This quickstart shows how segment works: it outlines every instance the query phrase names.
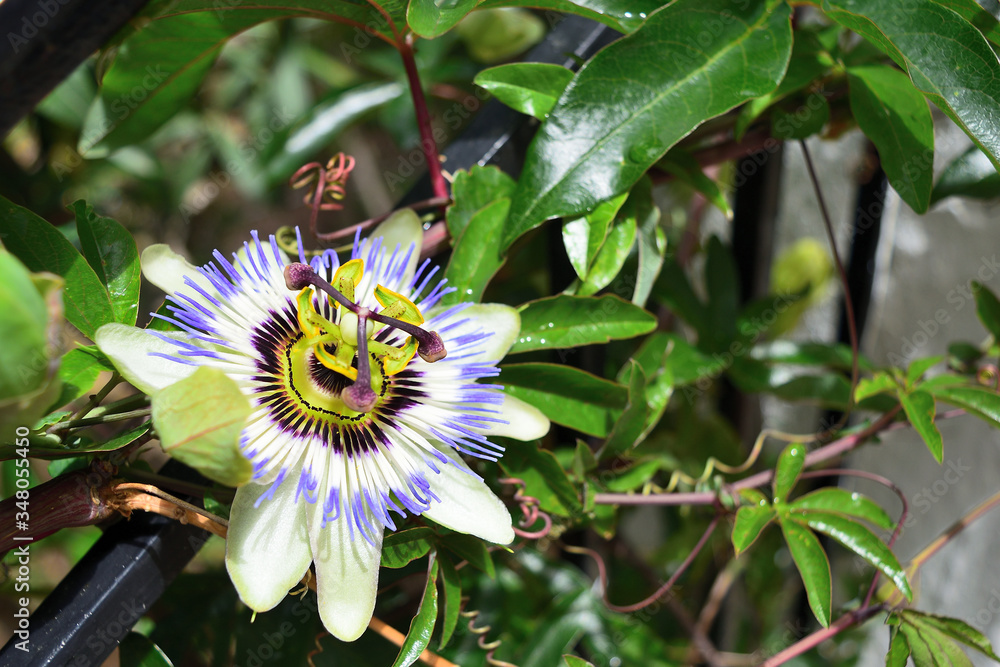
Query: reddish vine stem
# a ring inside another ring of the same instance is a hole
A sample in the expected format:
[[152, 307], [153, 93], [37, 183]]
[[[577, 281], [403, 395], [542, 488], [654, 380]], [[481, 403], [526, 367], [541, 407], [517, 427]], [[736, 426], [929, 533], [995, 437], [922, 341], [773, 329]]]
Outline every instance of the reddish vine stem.
[[449, 198], [448, 187], [442, 174], [436, 142], [433, 135], [433, 129], [415, 60], [415, 56], [413, 48], [414, 39], [412, 32], [401, 39], [397, 39], [397, 48], [402, 58], [410, 88], [421, 138], [421, 145], [427, 165], [433, 191], [436, 198]]
[[629, 605], [621, 606], [611, 603], [608, 598], [608, 580], [606, 568], [603, 558], [593, 550], [585, 547], [572, 547], [563, 545], [563, 549], [570, 552], [587, 554], [593, 558], [598, 568], [598, 574], [603, 590], [603, 601], [606, 607], [612, 611], [623, 613], [633, 613], [651, 605], [672, 589], [679, 577], [687, 570], [704, 547], [723, 515], [716, 514], [695, 546], [682, 563], [669, 579], [652, 594], [639, 602]]

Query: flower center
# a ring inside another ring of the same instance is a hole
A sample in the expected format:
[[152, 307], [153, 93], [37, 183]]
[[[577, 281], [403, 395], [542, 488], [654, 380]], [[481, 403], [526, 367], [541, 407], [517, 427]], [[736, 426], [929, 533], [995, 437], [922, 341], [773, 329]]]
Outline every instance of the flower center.
[[[296, 298], [296, 313], [302, 336], [288, 346], [289, 373], [309, 380], [308, 386], [293, 387], [305, 402], [312, 403], [306, 395], [331, 401], [355, 414], [371, 412], [385, 389], [385, 379], [402, 371], [417, 352], [428, 362], [437, 361], [447, 355], [439, 334], [421, 329], [424, 319], [417, 306], [404, 296], [379, 285], [375, 289], [375, 298], [383, 308], [377, 313], [354, 302], [355, 290], [363, 275], [364, 265], [362, 259], [355, 259], [341, 266], [335, 274], [332, 285], [321, 278], [308, 265], [296, 263], [287, 266], [284, 272], [287, 288], [298, 291]], [[377, 340], [373, 337], [386, 326], [410, 334], [402, 345], [396, 346]], [[339, 324], [327, 318], [322, 312], [340, 313]]]

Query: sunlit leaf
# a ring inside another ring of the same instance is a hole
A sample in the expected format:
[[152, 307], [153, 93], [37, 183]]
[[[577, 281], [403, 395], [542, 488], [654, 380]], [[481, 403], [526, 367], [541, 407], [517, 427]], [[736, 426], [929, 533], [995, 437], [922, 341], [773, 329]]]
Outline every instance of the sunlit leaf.
[[93, 207], [79, 199], [68, 207], [74, 213], [83, 255], [107, 290], [116, 321], [133, 326], [137, 321], [140, 281], [140, 271], [139, 256], [135, 240], [123, 226], [113, 219], [96, 214]]
[[883, 508], [866, 496], [855, 492], [850, 492], [840, 488], [826, 487], [814, 491], [798, 498], [790, 504], [790, 509], [797, 510], [816, 510], [836, 513], [862, 519], [886, 530], [893, 530], [895, 523]]
[[519, 310], [521, 317], [521, 334], [509, 353], [525, 352], [540, 349], [565, 348], [604, 343], [610, 340], [631, 338], [651, 331], [656, 325], [656, 318], [645, 310], [614, 295], [603, 295], [599, 297], [581, 297], [569, 295], [558, 295], [526, 303]]
[[774, 489], [774, 502], [779, 503], [786, 502], [798, 479], [804, 465], [806, 450], [804, 445], [800, 443], [794, 443], [787, 446], [780, 455], [775, 473], [773, 485]]

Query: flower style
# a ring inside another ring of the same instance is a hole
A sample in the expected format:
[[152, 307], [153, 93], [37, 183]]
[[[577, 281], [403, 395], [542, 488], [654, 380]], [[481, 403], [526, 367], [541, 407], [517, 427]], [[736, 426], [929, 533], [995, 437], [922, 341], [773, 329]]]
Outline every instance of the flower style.
[[142, 254], [143, 274], [170, 296], [171, 321], [183, 332], [159, 332], [109, 323], [97, 332], [96, 342], [127, 380], [151, 394], [207, 365], [220, 369], [250, 398], [254, 409], [241, 434], [240, 448], [254, 466], [253, 480], [238, 489], [232, 506], [225, 565], [243, 601], [256, 612], [274, 608], [315, 562], [319, 612], [326, 629], [343, 641], [361, 636], [373, 614], [384, 528], [396, 528], [392, 515], [420, 514], [446, 527], [496, 543], [507, 544], [514, 538], [509, 511], [458, 454], [496, 461], [503, 450], [486, 438], [486, 434], [533, 440], [547, 433], [549, 422], [536, 408], [502, 393], [499, 386], [477, 381], [498, 375], [497, 363], [511, 347], [521, 325], [516, 311], [507, 306], [482, 304], [439, 305], [448, 288], [427, 260], [417, 267], [422, 229], [414, 214], [391, 217], [366, 240], [355, 240], [351, 260], [341, 265], [334, 251], [290, 264], [273, 239], [247, 243], [231, 262], [216, 251], [215, 262], [196, 269], [165, 246], [152, 246]]

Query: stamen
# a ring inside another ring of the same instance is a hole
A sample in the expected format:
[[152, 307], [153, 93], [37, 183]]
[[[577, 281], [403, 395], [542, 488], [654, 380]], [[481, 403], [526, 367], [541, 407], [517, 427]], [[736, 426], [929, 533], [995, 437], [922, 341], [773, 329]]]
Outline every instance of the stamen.
[[348, 407], [354, 411], [366, 413], [371, 411], [375, 406], [378, 396], [371, 387], [371, 372], [367, 342], [367, 320], [371, 313], [369, 309], [360, 306], [357, 312], [358, 320], [358, 344], [357, 348], [358, 360], [358, 369], [356, 382], [342, 391], [341, 398]]
[[375, 321], [397, 328], [413, 336], [418, 342], [418, 353], [426, 362], [434, 362], [446, 357], [447, 351], [440, 336], [434, 331], [429, 332], [419, 327], [395, 318], [389, 317], [376, 313], [371, 313], [370, 318]]
[[311, 266], [300, 263], [291, 263], [285, 267], [284, 272], [286, 287], [291, 290], [297, 291], [307, 286], [312, 286], [327, 293], [339, 303], [353, 312], [358, 313], [359, 306], [351, 301], [318, 275]]

